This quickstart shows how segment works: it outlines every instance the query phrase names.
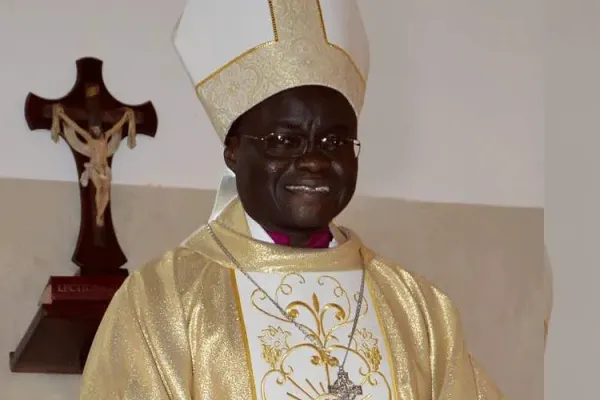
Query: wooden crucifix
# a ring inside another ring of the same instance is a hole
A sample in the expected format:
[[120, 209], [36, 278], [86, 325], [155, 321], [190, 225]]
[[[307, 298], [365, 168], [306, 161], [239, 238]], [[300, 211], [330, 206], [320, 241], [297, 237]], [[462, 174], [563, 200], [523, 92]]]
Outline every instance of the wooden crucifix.
[[14, 352], [9, 355], [11, 372], [58, 373], [78, 374], [83, 371], [89, 349], [104, 313], [113, 296], [128, 275], [127, 270], [122, 267], [127, 260], [118, 242], [111, 218], [110, 199], [112, 158], [126, 135], [129, 147], [135, 147], [135, 134], [144, 134], [153, 138], [157, 129], [157, 115], [151, 101], [135, 106], [119, 102], [108, 91], [102, 77], [102, 61], [94, 58], [82, 58], [77, 61], [77, 76], [75, 84], [68, 94], [62, 98], [51, 100], [29, 93], [25, 103], [25, 117], [30, 130], [50, 130], [54, 141], [64, 139], [68, 144], [74, 156], [77, 169], [80, 193], [81, 217], [79, 234], [72, 260], [80, 268], [77, 276], [51, 276], [42, 294], [39, 309], [29, 327]]
[[107, 89], [102, 76], [102, 61], [95, 58], [82, 58], [77, 61], [77, 76], [75, 84], [68, 94], [62, 98], [52, 100], [43, 98], [31, 93], [27, 97], [25, 105], [25, 116], [30, 130], [51, 130], [53, 140], [58, 141], [61, 136], [68, 144], [74, 156], [79, 180], [81, 211], [80, 228], [77, 244], [71, 260], [79, 266], [81, 275], [102, 275], [120, 273], [119, 269], [127, 260], [118, 242], [114, 229], [111, 215], [110, 196], [112, 159], [120, 144], [122, 138], [128, 135], [128, 144], [132, 149], [135, 145], [135, 135], [140, 133], [154, 138], [157, 128], [157, 115], [151, 101], [135, 106], [122, 103], [115, 99]]

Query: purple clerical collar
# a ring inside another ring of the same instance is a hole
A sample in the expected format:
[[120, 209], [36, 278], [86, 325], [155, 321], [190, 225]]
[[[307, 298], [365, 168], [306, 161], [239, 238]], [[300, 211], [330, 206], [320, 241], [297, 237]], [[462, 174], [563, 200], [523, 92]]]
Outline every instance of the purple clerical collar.
[[[333, 237], [332, 233], [329, 229], [325, 229], [314, 233], [310, 236], [306, 247], [316, 249], [323, 249], [328, 248]], [[278, 232], [271, 231], [267, 231], [267, 233], [276, 244], [284, 246], [290, 246], [290, 238], [285, 234]]]

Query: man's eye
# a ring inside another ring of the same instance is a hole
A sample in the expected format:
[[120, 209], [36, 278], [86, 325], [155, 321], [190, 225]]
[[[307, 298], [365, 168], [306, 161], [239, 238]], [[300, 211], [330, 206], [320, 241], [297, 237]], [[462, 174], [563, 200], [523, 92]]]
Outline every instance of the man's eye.
[[283, 135], [277, 135], [276, 137], [277, 141], [281, 143], [282, 144], [288, 144], [292, 142], [292, 139], [287, 136]]
[[277, 146], [294, 147], [299, 147], [302, 143], [302, 138], [296, 135], [291, 135], [279, 134], [275, 136], [275, 141]]
[[326, 136], [322, 139], [322, 144], [328, 147], [337, 147], [341, 146], [343, 141], [342, 140], [338, 135], [331, 134]]

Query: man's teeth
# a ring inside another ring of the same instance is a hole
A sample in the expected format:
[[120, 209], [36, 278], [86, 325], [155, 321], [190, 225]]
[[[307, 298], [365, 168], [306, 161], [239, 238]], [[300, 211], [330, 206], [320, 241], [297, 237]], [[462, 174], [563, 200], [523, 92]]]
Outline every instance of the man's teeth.
[[313, 193], [319, 192], [322, 193], [328, 193], [331, 189], [327, 186], [321, 186], [313, 187], [302, 185], [290, 185], [285, 187], [289, 190], [302, 192]]

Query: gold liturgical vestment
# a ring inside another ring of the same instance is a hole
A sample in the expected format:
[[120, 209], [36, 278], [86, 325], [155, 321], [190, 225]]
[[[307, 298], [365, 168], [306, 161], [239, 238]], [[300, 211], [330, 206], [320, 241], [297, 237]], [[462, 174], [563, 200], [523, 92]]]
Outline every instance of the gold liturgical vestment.
[[374, 254], [348, 229], [331, 226], [337, 246], [327, 249], [296, 249], [252, 239], [244, 210], [237, 199], [211, 224], [217, 236], [245, 269], [299, 322], [305, 325], [325, 345], [326, 351], [320, 351], [277, 311], [235, 267], [212, 238], [205, 225], [183, 245], [163, 255], [131, 275], [115, 296], [96, 335], [83, 376], [81, 400], [119, 399], [270, 400], [301, 399], [335, 400], [325, 389], [336, 377], [337, 366], [344, 355], [357, 301], [362, 268], [367, 269], [364, 305], [345, 368], [353, 381], [362, 385], [364, 393], [355, 400], [496, 400], [504, 398], [469, 353], [462, 334], [458, 313], [448, 298], [432, 285]]

